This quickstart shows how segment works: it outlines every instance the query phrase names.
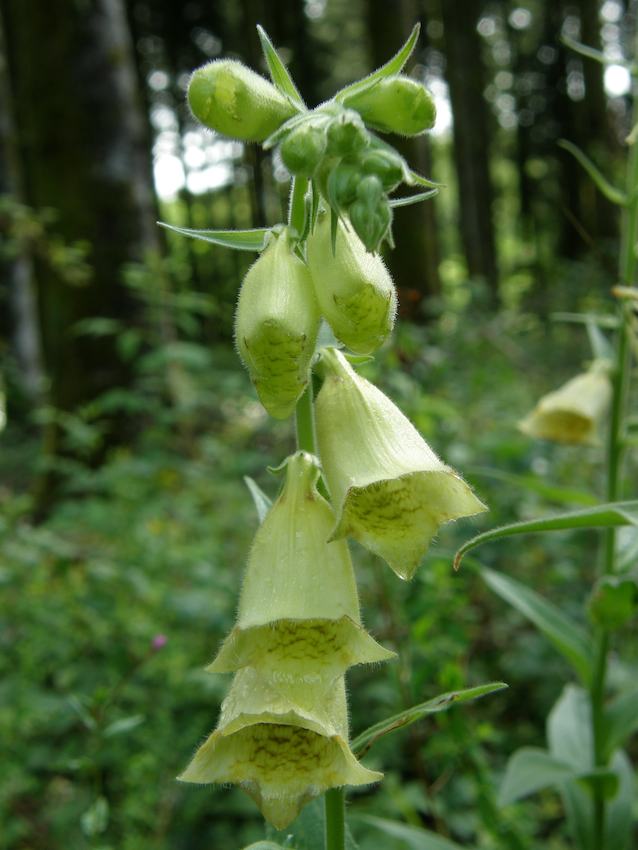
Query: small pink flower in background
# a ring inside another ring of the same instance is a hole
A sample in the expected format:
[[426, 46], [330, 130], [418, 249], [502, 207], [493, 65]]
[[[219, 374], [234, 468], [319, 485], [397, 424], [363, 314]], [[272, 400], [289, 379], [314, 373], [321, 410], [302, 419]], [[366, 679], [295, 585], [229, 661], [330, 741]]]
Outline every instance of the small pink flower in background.
[[151, 645], [153, 650], [158, 651], [162, 649], [166, 645], [168, 641], [168, 637], [161, 633], [154, 636], [152, 640]]

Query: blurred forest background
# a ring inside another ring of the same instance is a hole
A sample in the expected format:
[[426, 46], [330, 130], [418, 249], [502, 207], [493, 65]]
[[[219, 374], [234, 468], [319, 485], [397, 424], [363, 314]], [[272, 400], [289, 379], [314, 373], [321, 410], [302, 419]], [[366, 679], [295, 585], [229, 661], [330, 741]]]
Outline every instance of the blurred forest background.
[[[291, 425], [267, 419], [232, 349], [232, 318], [239, 281], [253, 257], [166, 234], [156, 220], [202, 229], [272, 225], [285, 216], [288, 178], [280, 161], [196, 127], [184, 101], [189, 73], [206, 60], [233, 55], [265, 74], [255, 27], [261, 22], [281, 52], [308, 103], [314, 105], [393, 55], [418, 19], [422, 37], [407, 70], [432, 89], [440, 115], [433, 134], [398, 144], [417, 171], [447, 184], [434, 201], [396, 211], [396, 251], [386, 258], [399, 288], [402, 320], [392, 343], [362, 370], [399, 403], [442, 457], [459, 468], [492, 508], [485, 518], [445, 529], [409, 588], [357, 547], [357, 568], [366, 623], [380, 641], [400, 651], [400, 661], [384, 670], [353, 670], [352, 729], [446, 690], [496, 679], [508, 681], [510, 690], [417, 726], [371, 754], [366, 762], [387, 772], [382, 787], [353, 795], [352, 827], [364, 850], [382, 845], [356, 813], [373, 812], [431, 828], [469, 847], [522, 850], [567, 848], [559, 798], [551, 791], [499, 812], [495, 791], [509, 752], [542, 742], [544, 717], [570, 674], [531, 627], [493, 596], [470, 568], [454, 576], [449, 561], [456, 545], [479, 529], [564, 506], [588, 505], [601, 493], [601, 451], [534, 444], [515, 429], [537, 397], [576, 373], [591, 356], [583, 326], [566, 320], [575, 310], [606, 311], [616, 274], [618, 215], [558, 140], [571, 140], [612, 177], [621, 175], [629, 119], [633, 16], [625, 0], [238, 0], [0, 0], [0, 737], [4, 748], [0, 793], [1, 850], [169, 850], [234, 850], [264, 834], [254, 805], [237, 790], [184, 788], [173, 781], [199, 741], [213, 726], [227, 682], [201, 671], [232, 624], [242, 569], [257, 520], [241, 476], [251, 475], [272, 495], [278, 484], [264, 471], [294, 446]], [[594, 571], [594, 532], [486, 546], [484, 560], [534, 585], [578, 617]], [[603, 51], [609, 64], [585, 61], [564, 45], [564, 35]], [[633, 668], [616, 668], [616, 676], [636, 674], [636, 634], [619, 635]], [[387, 837], [382, 847], [401, 850], [409, 844]]]

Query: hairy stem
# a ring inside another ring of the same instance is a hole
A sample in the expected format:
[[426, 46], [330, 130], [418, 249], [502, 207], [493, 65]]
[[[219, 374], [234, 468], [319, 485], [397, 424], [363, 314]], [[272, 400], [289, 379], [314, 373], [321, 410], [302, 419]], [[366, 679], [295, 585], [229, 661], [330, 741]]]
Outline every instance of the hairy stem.
[[325, 850], [344, 850], [345, 846], [345, 796], [343, 788], [334, 788], [326, 792], [325, 797]]
[[[619, 309], [619, 324], [616, 341], [615, 368], [613, 378], [613, 392], [607, 450], [607, 474], [606, 499], [610, 502], [618, 500], [622, 494], [622, 469], [624, 449], [624, 420], [629, 387], [631, 356], [629, 341], [629, 310], [622, 302]], [[638, 232], [638, 142], [632, 137], [627, 167], [626, 187], [628, 202], [623, 212], [619, 269], [620, 281], [624, 286], [633, 286], [636, 279], [637, 264], [636, 243]], [[605, 767], [605, 736], [604, 708], [609, 636], [608, 630], [599, 628], [596, 635], [594, 675], [590, 691], [595, 767]], [[606, 803], [602, 788], [598, 785], [594, 792], [594, 847], [598, 850], [605, 850], [605, 833]], [[605, 534], [603, 573], [610, 576], [616, 569], [616, 529], [608, 529]], [[634, 124], [638, 119], [638, 105], [634, 105]]]

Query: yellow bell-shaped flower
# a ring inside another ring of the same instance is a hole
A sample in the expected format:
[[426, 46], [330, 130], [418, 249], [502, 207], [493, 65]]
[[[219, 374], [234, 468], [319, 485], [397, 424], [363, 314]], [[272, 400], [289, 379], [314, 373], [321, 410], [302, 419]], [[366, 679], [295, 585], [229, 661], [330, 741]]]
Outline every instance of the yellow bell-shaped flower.
[[187, 768], [179, 777], [181, 781], [197, 783], [231, 783], [240, 785], [256, 802], [265, 818], [278, 829], [284, 828], [297, 816], [303, 805], [328, 789], [345, 785], [364, 785], [381, 780], [382, 774], [363, 767], [356, 759], [348, 746], [348, 722], [344, 680], [341, 676], [330, 688], [319, 691], [312, 687], [297, 687], [294, 699], [267, 682], [252, 668], [244, 668], [235, 675], [230, 691], [223, 703], [217, 728], [197, 751]]
[[286, 418], [292, 414], [297, 400], [307, 385], [309, 364], [313, 354], [320, 321], [320, 316], [311, 278], [306, 265], [292, 252], [286, 228], [279, 235], [273, 233], [270, 243], [247, 273], [241, 287], [235, 318], [235, 339], [240, 356], [247, 368], [264, 407], [274, 418]]
[[318, 474], [317, 460], [306, 452], [299, 452], [287, 459], [284, 488], [255, 535], [240, 598], [237, 622], [208, 671], [231, 672], [246, 666], [256, 667], [261, 675], [275, 682], [329, 683], [352, 665], [382, 661], [395, 656], [381, 646], [362, 628], [357, 590], [348, 546], [345, 540], [327, 542], [336, 521], [332, 510], [316, 489]]
[[612, 396], [612, 386], [609, 374], [609, 364], [604, 361], [595, 361], [590, 370], [571, 379], [558, 389], [543, 396], [529, 415], [519, 423], [519, 430], [530, 436], [565, 444], [597, 444], [599, 440], [599, 433], [608, 411]]
[[358, 353], [367, 354], [377, 349], [392, 331], [396, 315], [397, 301], [395, 288], [389, 273], [380, 257], [367, 251], [359, 237], [340, 222], [337, 229], [336, 248], [333, 254], [329, 214], [321, 213], [307, 244], [308, 265], [315, 288], [316, 297], [323, 315], [330, 325], [336, 337], [349, 348]]
[[327, 376], [316, 401], [317, 436], [321, 461], [338, 519], [332, 538], [351, 536], [385, 560], [401, 578], [410, 579], [440, 524], [484, 511], [486, 507], [458, 474], [439, 459], [404, 415], [384, 394], [354, 371], [342, 353], [332, 347], [322, 351], [322, 362]]

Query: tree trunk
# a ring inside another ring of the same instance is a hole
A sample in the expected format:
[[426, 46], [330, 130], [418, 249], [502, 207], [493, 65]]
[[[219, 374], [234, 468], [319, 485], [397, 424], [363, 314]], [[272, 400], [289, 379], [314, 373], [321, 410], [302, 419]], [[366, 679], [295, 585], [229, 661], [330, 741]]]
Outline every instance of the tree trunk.
[[477, 25], [480, 14], [480, 0], [442, 0], [441, 5], [445, 33], [446, 71], [454, 122], [454, 156], [458, 181], [460, 231], [470, 277], [481, 278], [487, 283], [490, 301], [494, 304], [498, 298], [498, 275], [493, 223], [492, 219], [493, 191], [490, 175], [490, 138], [487, 106], [483, 95], [484, 85], [484, 71]]
[[97, 315], [129, 321], [135, 309], [122, 279], [124, 263], [143, 259], [145, 252], [157, 246], [150, 162], [144, 139], [144, 122], [140, 111], [132, 49], [122, 0], [97, 0], [91, 3], [60, 0], [54, 4], [43, 4], [37, 0], [2, 0], [9, 50], [9, 62], [27, 203], [38, 209], [49, 207], [58, 211], [57, 231], [68, 241], [85, 240], [92, 272], [90, 281], [81, 286], [70, 286], [52, 266], [35, 263], [45, 365], [50, 381], [50, 399], [55, 407], [68, 411], [109, 388], [126, 384], [130, 373], [116, 356], [114, 341], [96, 340], [73, 333], [78, 320]]

